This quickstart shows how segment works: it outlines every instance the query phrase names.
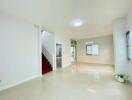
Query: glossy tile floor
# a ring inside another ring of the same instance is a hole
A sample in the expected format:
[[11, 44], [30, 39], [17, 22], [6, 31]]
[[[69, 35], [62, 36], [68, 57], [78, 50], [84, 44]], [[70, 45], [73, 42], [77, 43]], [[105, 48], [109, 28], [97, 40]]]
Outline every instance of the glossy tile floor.
[[114, 80], [112, 74], [114, 73], [113, 66], [103, 65], [87, 64], [79, 63], [78, 64], [74, 64], [66, 68], [62, 69], [58, 69], [57, 71], [49, 73], [45, 75], [41, 78], [38, 78], [20, 85], [1, 92], [0, 93], [0, 100], [132, 100], [132, 86], [129, 84], [122, 84]]

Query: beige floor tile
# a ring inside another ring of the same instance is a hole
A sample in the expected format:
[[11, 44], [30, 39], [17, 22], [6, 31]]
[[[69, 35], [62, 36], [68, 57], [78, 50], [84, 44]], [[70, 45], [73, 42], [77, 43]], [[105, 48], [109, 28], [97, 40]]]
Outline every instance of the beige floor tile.
[[123, 84], [115, 81], [113, 77], [114, 69], [114, 67], [109, 65], [85, 64], [87, 63], [77, 63], [63, 69], [59, 69], [56, 71], [49, 73], [45, 75], [41, 78], [38, 78], [20, 85], [0, 92], [0, 100], [132, 100], [132, 86], [128, 84]]

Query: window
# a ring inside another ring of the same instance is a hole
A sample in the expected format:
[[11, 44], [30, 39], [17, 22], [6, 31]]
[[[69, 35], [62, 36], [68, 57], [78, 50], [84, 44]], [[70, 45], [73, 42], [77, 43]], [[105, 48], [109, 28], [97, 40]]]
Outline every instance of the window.
[[132, 32], [128, 31], [126, 35], [127, 35], [127, 56], [128, 60], [132, 61]]
[[98, 55], [99, 51], [98, 49], [98, 45], [94, 44], [86, 44], [86, 54], [89, 55]]

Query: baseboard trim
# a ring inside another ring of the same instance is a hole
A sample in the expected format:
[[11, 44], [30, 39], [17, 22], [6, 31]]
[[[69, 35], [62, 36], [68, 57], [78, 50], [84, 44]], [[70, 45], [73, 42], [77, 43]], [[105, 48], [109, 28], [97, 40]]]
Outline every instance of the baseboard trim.
[[38, 75], [35, 75], [35, 76], [28, 78], [24, 80], [20, 81], [19, 82], [8, 85], [4, 86], [5, 87], [0, 88], [0, 91], [6, 90], [11, 88], [22, 84], [29, 81], [42, 76]]

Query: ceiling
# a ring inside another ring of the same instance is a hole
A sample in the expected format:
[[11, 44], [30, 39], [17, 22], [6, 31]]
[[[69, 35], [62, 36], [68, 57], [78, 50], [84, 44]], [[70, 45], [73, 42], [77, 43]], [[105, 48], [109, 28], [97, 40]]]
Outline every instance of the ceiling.
[[[128, 12], [131, 7], [132, 1], [132, 0], [0, 0], [0, 10], [7, 13], [12, 15], [26, 20], [34, 24], [40, 25], [44, 27], [45, 29], [50, 31], [53, 32], [60, 32], [63, 34], [70, 34], [72, 38], [77, 39], [79, 39], [93, 37], [99, 36], [112, 34], [112, 24], [114, 20], [120, 17], [127, 15]], [[84, 22], [82, 26], [80, 27], [73, 27], [71, 23], [76, 19], [80, 19]]]

